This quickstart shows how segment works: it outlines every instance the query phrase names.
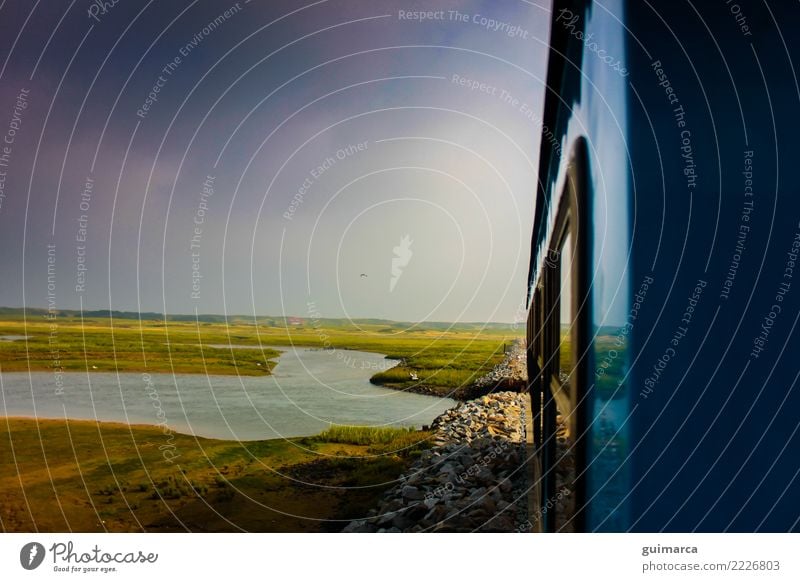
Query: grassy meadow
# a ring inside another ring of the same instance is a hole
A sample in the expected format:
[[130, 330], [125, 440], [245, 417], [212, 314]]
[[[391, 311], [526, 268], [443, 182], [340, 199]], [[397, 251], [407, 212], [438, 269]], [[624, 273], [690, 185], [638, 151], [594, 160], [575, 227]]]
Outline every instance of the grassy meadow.
[[[504, 347], [524, 332], [508, 325], [450, 324], [409, 324], [378, 320], [355, 320], [280, 318], [253, 318], [205, 316], [198, 319], [181, 316], [159, 320], [155, 314], [143, 314], [141, 319], [128, 313], [102, 316], [97, 313], [60, 312], [52, 319], [44, 310], [30, 310], [25, 318], [19, 310], [1, 309], [0, 314], [0, 336], [28, 336], [26, 340], [0, 341], [0, 370], [7, 372], [61, 368], [65, 371], [176, 373], [257, 376], [270, 374], [280, 353], [268, 347], [290, 345], [339, 351], [343, 362], [348, 363], [346, 349], [380, 353], [401, 361], [400, 365], [386, 370], [373, 370], [372, 382], [389, 387], [458, 397], [458, 390], [487, 372], [502, 359]], [[263, 349], [231, 348], [226, 346], [259, 346]]]
[[[318, 436], [251, 442], [220, 441], [173, 433], [164, 428], [84, 421], [0, 418], [0, 530], [5, 531], [254, 531], [275, 532], [338, 531], [353, 518], [363, 517], [427, 444], [428, 433], [402, 428], [333, 427]], [[503, 325], [439, 324], [414, 325], [376, 320], [343, 321], [314, 318], [237, 318], [172, 316], [164, 319], [155, 314], [57, 312], [54, 317], [43, 310], [0, 309], [0, 372], [27, 371], [173, 373], [258, 376], [271, 374], [280, 353], [269, 346], [297, 346], [336, 351], [344, 366], [350, 363], [349, 349], [378, 353], [402, 361], [396, 368], [370, 370], [372, 382], [395, 388], [454, 396], [503, 358], [503, 348], [522, 332]]]
[[[204, 531], [312, 532], [341, 530], [351, 518], [363, 517], [427, 444], [428, 433], [413, 430], [352, 427], [333, 427], [329, 436], [246, 442], [222, 441], [164, 432], [159, 427], [75, 421], [10, 418], [0, 420], [0, 525], [5, 532], [90, 532], [103, 531], [126, 532], [147, 531], [151, 532]], [[162, 450], [172, 451], [166, 458]]]

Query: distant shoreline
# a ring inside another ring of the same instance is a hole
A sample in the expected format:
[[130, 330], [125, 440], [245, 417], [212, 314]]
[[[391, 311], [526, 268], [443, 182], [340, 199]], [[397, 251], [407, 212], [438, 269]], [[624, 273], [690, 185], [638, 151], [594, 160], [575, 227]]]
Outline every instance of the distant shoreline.
[[76, 316], [23, 317], [22, 310], [0, 308], [0, 337], [16, 338], [26, 336], [24, 340], [0, 341], [0, 371], [5, 372], [47, 372], [55, 374], [96, 372], [150, 374], [154, 373], [258, 377], [270, 375], [278, 364], [282, 346], [328, 351], [345, 365], [352, 365], [351, 352], [367, 352], [403, 362], [390, 368], [381, 365], [369, 367], [371, 384], [386, 388], [437, 397], [451, 395], [460, 400], [465, 388], [502, 362], [504, 348], [523, 332], [519, 327], [496, 324], [405, 324], [376, 320], [337, 320], [318, 318], [277, 318], [235, 323], [228, 319], [221, 322], [144, 320], [109, 318], [107, 312], [76, 312]]
[[[75, 318], [110, 318], [148, 322], [158, 321], [216, 323], [232, 325], [262, 323], [266, 321], [279, 322], [288, 327], [316, 321], [324, 325], [334, 324], [338, 326], [367, 324], [392, 325], [404, 328], [420, 326], [427, 329], [452, 329], [456, 330], [484, 328], [489, 329], [519, 328], [520, 323], [504, 322], [447, 322], [443, 321], [409, 322], [379, 318], [314, 318], [307, 316], [302, 317], [290, 315], [279, 316], [269, 315], [220, 314], [208, 313], [204, 314], [178, 313], [165, 314], [156, 312], [139, 312], [120, 310], [97, 309], [93, 310], [63, 309], [55, 309], [57, 316]], [[51, 313], [48, 308], [36, 307], [16, 307], [0, 306], [0, 318], [7, 316], [45, 316]]]

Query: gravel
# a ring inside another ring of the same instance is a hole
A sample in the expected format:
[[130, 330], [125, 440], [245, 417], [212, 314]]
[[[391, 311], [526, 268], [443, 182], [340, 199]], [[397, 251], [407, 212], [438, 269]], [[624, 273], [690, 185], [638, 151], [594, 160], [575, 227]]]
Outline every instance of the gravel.
[[372, 510], [367, 518], [351, 522], [344, 532], [466, 532], [470, 531], [501, 532], [517, 531], [521, 523], [527, 519], [526, 497], [523, 493], [526, 487], [525, 454], [525, 396], [515, 392], [498, 392], [462, 403], [437, 417], [431, 426], [434, 448], [422, 452], [420, 457], [400, 479], [398, 485], [387, 492], [377, 508]]

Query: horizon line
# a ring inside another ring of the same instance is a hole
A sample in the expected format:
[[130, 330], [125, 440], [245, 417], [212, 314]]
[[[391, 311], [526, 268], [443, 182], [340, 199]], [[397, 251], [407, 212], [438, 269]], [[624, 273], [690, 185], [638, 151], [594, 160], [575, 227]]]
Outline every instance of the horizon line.
[[199, 318], [206, 317], [259, 319], [264, 318], [276, 318], [306, 320], [338, 320], [352, 322], [367, 320], [395, 323], [403, 323], [415, 325], [429, 324], [456, 325], [496, 325], [517, 326], [525, 322], [487, 321], [437, 321], [425, 320], [416, 322], [390, 319], [381, 317], [358, 317], [354, 318], [321, 316], [317, 317], [289, 315], [268, 315], [208, 313], [165, 313], [157, 311], [135, 311], [131, 310], [102, 308], [96, 309], [79, 309], [60, 308], [52, 309], [45, 307], [26, 306], [22, 307], [10, 306], [0, 306], [0, 315], [9, 310], [21, 312], [30, 311], [49, 313], [54, 312], [58, 313], [69, 312], [79, 313], [104, 312], [112, 314], [132, 314], [140, 316], [145, 315], [159, 315], [163, 318], [176, 317], [192, 317]]

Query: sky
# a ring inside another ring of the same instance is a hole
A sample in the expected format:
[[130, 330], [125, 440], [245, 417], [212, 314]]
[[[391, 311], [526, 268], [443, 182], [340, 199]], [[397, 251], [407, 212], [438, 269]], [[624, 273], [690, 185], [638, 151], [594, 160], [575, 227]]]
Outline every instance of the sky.
[[115, 3], [7, 0], [0, 12], [0, 305], [189, 313], [250, 314], [393, 319], [403, 321], [516, 321], [524, 309], [546, 66], [549, 8], [545, 0], [440, 1], [436, 2], [338, 1], [175, 2], [119, 0]]

